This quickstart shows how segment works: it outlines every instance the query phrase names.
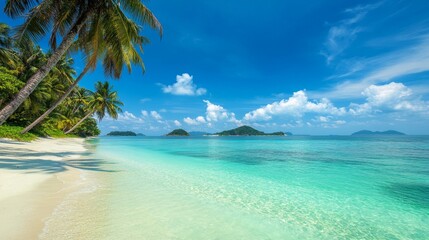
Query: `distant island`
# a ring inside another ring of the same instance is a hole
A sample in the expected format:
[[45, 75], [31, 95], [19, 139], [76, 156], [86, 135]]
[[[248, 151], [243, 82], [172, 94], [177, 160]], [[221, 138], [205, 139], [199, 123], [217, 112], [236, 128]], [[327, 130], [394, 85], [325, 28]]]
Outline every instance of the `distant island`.
[[137, 136], [137, 134], [131, 131], [113, 131], [109, 133], [108, 132], [107, 136]]
[[215, 134], [215, 135], [224, 136], [282, 136], [286, 135], [282, 132], [266, 133], [259, 131], [249, 126], [242, 126], [237, 128], [225, 131], [220, 132]]
[[406, 135], [406, 134], [394, 130], [382, 131], [376, 131], [363, 130], [356, 132], [350, 135], [355, 136], [383, 136], [388, 135], [386, 136], [399, 135]]
[[190, 134], [184, 130], [182, 129], [176, 129], [166, 135], [167, 136], [190, 136]]

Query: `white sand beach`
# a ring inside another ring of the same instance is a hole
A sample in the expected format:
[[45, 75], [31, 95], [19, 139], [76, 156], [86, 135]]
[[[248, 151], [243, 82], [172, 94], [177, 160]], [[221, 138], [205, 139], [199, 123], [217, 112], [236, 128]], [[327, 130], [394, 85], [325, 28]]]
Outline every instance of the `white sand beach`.
[[0, 139], [0, 239], [38, 239], [43, 230], [45, 221], [51, 216], [57, 206], [71, 193], [79, 188], [83, 181], [80, 175], [86, 170], [94, 167], [92, 160], [84, 158], [84, 155], [88, 155], [84, 145], [84, 139], [39, 139], [29, 143], [25, 143], [2, 139]]

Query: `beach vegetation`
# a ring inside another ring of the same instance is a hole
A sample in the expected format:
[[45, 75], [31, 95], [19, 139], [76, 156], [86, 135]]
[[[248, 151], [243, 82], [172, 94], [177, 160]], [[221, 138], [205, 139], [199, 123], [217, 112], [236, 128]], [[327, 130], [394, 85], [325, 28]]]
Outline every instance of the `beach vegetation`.
[[4, 124], [0, 126], [0, 138], [4, 138], [11, 139], [19, 141], [23, 141], [27, 142], [30, 141], [35, 140], [38, 136], [32, 133], [21, 134], [23, 127], [15, 126], [9, 126]]
[[[0, 111], [0, 125], [10, 118], [38, 87], [67, 52], [80, 51], [84, 56], [86, 64], [84, 69], [66, 91], [50, 105], [43, 114], [27, 127], [23, 132], [27, 131], [38, 124], [63, 102], [86, 73], [95, 68], [98, 61], [102, 60], [104, 71], [108, 76], [119, 78], [125, 65], [129, 72], [133, 64], [144, 66], [140, 54], [144, 44], [148, 43], [148, 39], [140, 35], [141, 26], [147, 25], [156, 30], [161, 34], [162, 30], [161, 25], [154, 15], [141, 1], [131, 0], [116, 1], [112, 0], [88, 1], [72, 0], [51, 2], [46, 0], [34, 2], [25, 0], [6, 0], [5, 13], [11, 17], [25, 16], [25, 22], [17, 28], [17, 46], [23, 45], [22, 43], [32, 40], [37, 41], [46, 36], [50, 36], [49, 41], [51, 52], [40, 67], [23, 79], [26, 83], [13, 97], [11, 101], [4, 105]], [[57, 46], [58, 37], [62, 39]]]
[[240, 127], [233, 129], [220, 132], [215, 134], [215, 135], [224, 136], [284, 136], [284, 132], [265, 133], [261, 131], [255, 129], [249, 126], [240, 126]]
[[113, 131], [109, 133], [108, 132], [107, 136], [136, 136], [138, 135], [134, 132], [130, 131]]
[[186, 131], [183, 129], [176, 129], [172, 131], [165, 136], [190, 136], [190, 134]]
[[118, 119], [118, 113], [122, 111], [120, 107], [124, 104], [119, 100], [117, 92], [113, 91], [113, 87], [107, 82], [102, 83], [98, 81], [95, 85], [95, 92], [89, 96], [88, 103], [84, 110], [85, 114], [83, 118], [78, 121], [73, 127], [66, 131], [66, 134], [73, 132], [76, 128], [92, 115], [95, 115], [100, 122], [106, 115], [106, 113], [110, 117], [114, 119]]

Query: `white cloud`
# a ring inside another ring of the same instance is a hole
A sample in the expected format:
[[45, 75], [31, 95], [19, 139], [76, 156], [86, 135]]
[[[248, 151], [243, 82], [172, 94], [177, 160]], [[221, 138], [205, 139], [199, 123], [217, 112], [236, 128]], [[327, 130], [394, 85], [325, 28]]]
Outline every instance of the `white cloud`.
[[336, 128], [341, 125], [345, 124], [347, 122], [344, 120], [334, 120], [336, 119], [332, 116], [319, 116], [312, 119], [313, 124], [309, 122], [306, 122], [307, 126], [312, 127], [335, 128]]
[[202, 100], [207, 104], [206, 111], [206, 115], [207, 121], [212, 122], [216, 122], [222, 120], [228, 119], [230, 115], [227, 110], [222, 107], [222, 106], [214, 104], [207, 100]]
[[206, 121], [203, 116], [198, 116], [197, 118], [193, 119], [189, 117], [184, 118], [183, 121], [189, 125], [200, 125], [206, 123]]
[[321, 122], [328, 122], [329, 121], [329, 117], [321, 116], [319, 116], [317, 120]]
[[206, 123], [206, 121], [203, 116], [198, 116], [196, 119], [196, 121], [202, 123]]
[[156, 120], [161, 120], [162, 118], [162, 117], [159, 113], [155, 111], [151, 111], [150, 113], [152, 117]]
[[[397, 46], [394, 50], [386, 52], [373, 56], [346, 59], [342, 59], [337, 67], [341, 70], [328, 79], [340, 81], [330, 89], [323, 91], [316, 91], [311, 93], [311, 96], [318, 97], [328, 96], [333, 99], [342, 99], [359, 98], [362, 91], [371, 85], [385, 83], [392, 81], [398, 81], [399, 78], [429, 71], [429, 29], [425, 29], [420, 31], [408, 30], [396, 35], [382, 38], [378, 41], [383, 42], [375, 47], [385, 48], [385, 45], [392, 45]], [[409, 86], [422, 93], [429, 93], [429, 88], [424, 88]]]
[[180, 127], [182, 124], [179, 122], [181, 121], [175, 120], [174, 121], [175, 126]]
[[333, 115], [342, 115], [346, 113], [346, 108], [338, 108], [333, 105], [328, 99], [324, 98], [317, 102], [310, 101], [306, 95], [305, 91], [301, 90], [294, 93], [293, 92], [293, 96], [286, 100], [284, 99], [280, 101], [274, 102], [265, 106], [245, 114], [244, 119], [248, 121], [265, 120], [270, 120], [273, 116], [280, 115], [288, 115], [296, 117], [299, 117], [306, 113], [312, 112], [313, 113], [325, 113]]
[[382, 111], [407, 111], [420, 112], [429, 110], [429, 103], [420, 100], [414, 96], [412, 90], [401, 83], [392, 82], [384, 85], [372, 85], [365, 89], [361, 94], [366, 97], [366, 102], [362, 104], [351, 104], [350, 109], [350, 113], [354, 115], [359, 115], [373, 112]]
[[127, 111], [126, 111], [123, 113], [118, 114], [118, 120], [137, 120], [138, 118], [133, 114]]
[[141, 112], [142, 116], [147, 117], [148, 116], [148, 112], [146, 110], [142, 110]]
[[412, 91], [404, 85], [400, 83], [391, 82], [391, 83], [385, 85], [375, 86], [377, 85], [372, 85], [365, 89], [362, 94], [367, 97], [368, 102], [369, 102], [373, 105], [378, 106], [388, 104], [395, 104], [407, 98], [412, 95]]
[[201, 116], [196, 117], [195, 119], [189, 117], [185, 117], [183, 121], [189, 125], [198, 125], [205, 124], [209, 127], [213, 127], [214, 125], [212, 124], [221, 122], [224, 123], [232, 123], [239, 126], [242, 125], [241, 121], [236, 119], [236, 117], [234, 113], [230, 112], [224, 108], [220, 105], [218, 105], [214, 104], [207, 100], [203, 100], [204, 103], [206, 103], [206, 115], [205, 117]]
[[197, 96], [206, 94], [207, 90], [204, 88], [197, 88], [197, 87], [193, 82], [193, 76], [191, 76], [187, 73], [183, 73], [182, 75], [177, 75], [176, 77], [176, 81], [173, 85], [163, 86], [162, 89], [164, 93], [169, 93], [175, 95], [182, 95], [193, 96], [197, 95]]

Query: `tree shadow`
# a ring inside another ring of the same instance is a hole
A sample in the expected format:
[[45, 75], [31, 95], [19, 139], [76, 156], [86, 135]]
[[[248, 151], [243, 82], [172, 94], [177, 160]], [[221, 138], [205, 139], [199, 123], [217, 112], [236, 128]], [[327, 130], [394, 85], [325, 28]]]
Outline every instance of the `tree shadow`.
[[99, 159], [91, 159], [93, 158], [70, 160], [59, 161], [40, 159], [36, 159], [16, 160], [12, 159], [0, 158], [0, 169], [4, 169], [20, 171], [24, 171], [27, 173], [43, 173], [52, 174], [66, 171], [70, 168], [73, 168], [85, 170], [103, 172], [117, 172], [114, 170], [105, 169], [104, 166], [112, 163], [107, 163], [106, 161]]
[[116, 172], [115, 170], [107, 169], [106, 166], [111, 164], [113, 164], [102, 159], [97, 159], [92, 157], [92, 153], [83, 151], [79, 152], [67, 151], [38, 152], [24, 147], [16, 149], [4, 147], [0, 145], [0, 169], [5, 169], [25, 172], [26, 173], [41, 173], [52, 174], [66, 171], [71, 168], [93, 171], [104, 172]]
[[87, 156], [91, 155], [91, 153], [85, 152], [71, 152], [67, 151], [63, 152], [43, 152], [19, 151], [10, 151], [0, 150], [0, 156], [7, 156], [7, 155], [15, 157], [36, 157], [34, 158], [43, 157], [48, 157], [53, 156], [61, 158], [67, 157], [80, 156]]

